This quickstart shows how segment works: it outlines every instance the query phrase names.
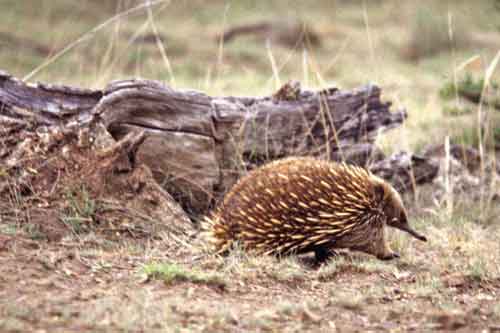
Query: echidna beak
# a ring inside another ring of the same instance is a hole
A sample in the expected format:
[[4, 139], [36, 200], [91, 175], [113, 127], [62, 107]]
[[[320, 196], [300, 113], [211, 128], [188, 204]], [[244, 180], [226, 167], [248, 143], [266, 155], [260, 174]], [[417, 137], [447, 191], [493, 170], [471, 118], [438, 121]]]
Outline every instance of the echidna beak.
[[427, 240], [427, 238], [423, 235], [419, 234], [419, 233], [412, 229], [408, 226], [403, 226], [399, 228], [404, 231], [405, 231], [414, 237], [422, 241], [426, 242]]

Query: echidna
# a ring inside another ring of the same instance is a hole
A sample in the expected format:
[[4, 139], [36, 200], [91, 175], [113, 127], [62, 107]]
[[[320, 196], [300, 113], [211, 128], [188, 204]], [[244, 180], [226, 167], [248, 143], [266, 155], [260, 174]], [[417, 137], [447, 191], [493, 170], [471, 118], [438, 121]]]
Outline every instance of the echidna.
[[304, 253], [314, 251], [317, 261], [323, 261], [333, 254], [335, 249], [344, 248], [368, 253], [385, 260], [400, 256], [391, 250], [385, 239], [385, 225], [403, 230], [420, 240], [426, 241], [426, 237], [416, 232], [409, 226], [406, 212], [399, 194], [390, 184], [361, 167], [319, 160], [312, 158], [301, 157], [278, 160], [251, 171], [236, 184], [206, 220], [205, 227], [208, 232], [210, 240], [218, 253], [226, 252], [236, 240], [247, 250], [252, 250], [265, 254], [283, 255]]

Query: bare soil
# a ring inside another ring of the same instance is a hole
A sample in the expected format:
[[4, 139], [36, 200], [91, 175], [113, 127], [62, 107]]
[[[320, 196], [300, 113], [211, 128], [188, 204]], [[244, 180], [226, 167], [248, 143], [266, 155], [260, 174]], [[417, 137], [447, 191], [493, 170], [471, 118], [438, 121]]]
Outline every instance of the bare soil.
[[[379, 266], [369, 258], [349, 255], [324, 267], [311, 267], [303, 262], [291, 260], [244, 258], [231, 263], [235, 259], [206, 258], [199, 262], [192, 261], [192, 255], [171, 256], [165, 240], [152, 241], [127, 239], [103, 246], [84, 241], [65, 240], [56, 242], [34, 241], [22, 236], [3, 237], [1, 243], [0, 270], [0, 327], [2, 331], [23, 331], [36, 329], [40, 332], [69, 331], [150, 331], [157, 328], [166, 331], [196, 331], [213, 332], [228, 331], [364, 331], [369, 330], [394, 331], [442, 329], [463, 331], [499, 330], [498, 296], [500, 292], [500, 278], [482, 279], [458, 272], [436, 272], [424, 264], [431, 254], [422, 248], [420, 265], [409, 264], [404, 259]], [[171, 283], [145, 277], [141, 273], [142, 266], [152, 261], [177, 262], [187, 270], [213, 272], [224, 271], [233, 264], [237, 267], [222, 274], [223, 282], [216, 284], [207, 281], [203, 283], [181, 280]], [[367, 260], [373, 267], [362, 264]]]

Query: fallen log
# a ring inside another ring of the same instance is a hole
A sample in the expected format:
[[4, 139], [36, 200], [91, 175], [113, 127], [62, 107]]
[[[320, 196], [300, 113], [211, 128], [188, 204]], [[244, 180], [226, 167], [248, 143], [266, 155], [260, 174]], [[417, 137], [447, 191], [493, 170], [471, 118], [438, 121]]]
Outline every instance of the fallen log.
[[[82, 140], [99, 141], [94, 129], [102, 125], [117, 141], [132, 132], [144, 132], [145, 137], [129, 157], [136, 162], [147, 164], [157, 181], [190, 213], [202, 213], [246, 171], [270, 160], [292, 155], [309, 155], [367, 165], [384, 158], [374, 144], [376, 137], [385, 131], [400, 126], [406, 117], [405, 110], [390, 111], [391, 103], [381, 101], [381, 89], [375, 85], [367, 85], [348, 91], [333, 87], [315, 91], [301, 89], [299, 82], [286, 83], [275, 95], [263, 97], [213, 97], [197, 91], [174, 89], [156, 81], [135, 79], [112, 82], [103, 90], [82, 89], [60, 85], [28, 84], [20, 81], [4, 72], [0, 72], [0, 163], [12, 166], [21, 156], [22, 142], [10, 139], [13, 133], [23, 132], [24, 137], [29, 138], [29, 133], [44, 131], [52, 127], [78, 132]], [[391, 167], [375, 167], [374, 170], [390, 180], [394, 174], [403, 174], [393, 162]], [[404, 179], [405, 185], [412, 180]]]

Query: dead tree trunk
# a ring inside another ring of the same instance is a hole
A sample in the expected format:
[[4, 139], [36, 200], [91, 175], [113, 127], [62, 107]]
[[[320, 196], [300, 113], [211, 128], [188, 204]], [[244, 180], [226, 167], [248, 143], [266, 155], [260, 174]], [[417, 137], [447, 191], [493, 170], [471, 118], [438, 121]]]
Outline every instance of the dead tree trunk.
[[[165, 188], [189, 211], [197, 213], [205, 211], [211, 202], [235, 182], [242, 173], [269, 160], [291, 155], [309, 155], [366, 165], [383, 157], [374, 146], [374, 140], [380, 133], [400, 125], [407, 116], [404, 110], [390, 111], [391, 102], [381, 102], [381, 89], [373, 84], [347, 91], [331, 88], [318, 91], [302, 90], [297, 82], [288, 83], [273, 95], [266, 97], [213, 97], [193, 90], [176, 90], [155, 81], [143, 80], [128, 80], [112, 82], [103, 90], [79, 89], [65, 86], [40, 84], [28, 85], [0, 71], [0, 160], [3, 164], [12, 159], [17, 147], [23, 142], [9, 142], [9, 135], [14, 131], [37, 131], [56, 126], [72, 131], [88, 127], [91, 134], [96, 124], [102, 124], [116, 140], [133, 131], [144, 131], [147, 136], [131, 158], [149, 166], [157, 182]], [[389, 179], [401, 171], [380, 167]]]

